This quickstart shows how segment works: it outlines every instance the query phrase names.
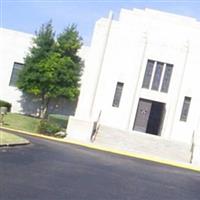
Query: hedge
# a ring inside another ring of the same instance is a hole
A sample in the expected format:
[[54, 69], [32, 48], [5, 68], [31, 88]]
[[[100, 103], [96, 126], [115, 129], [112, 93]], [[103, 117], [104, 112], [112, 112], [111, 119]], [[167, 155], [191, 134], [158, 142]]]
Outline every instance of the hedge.
[[49, 114], [48, 119], [48, 120], [50, 123], [54, 123], [58, 125], [62, 128], [66, 128], [67, 126], [68, 120], [68, 116], [66, 115], [53, 114]]
[[7, 107], [9, 113], [11, 111], [11, 107], [12, 107], [11, 103], [1, 100], [0, 101], [0, 107]]
[[51, 123], [47, 120], [41, 120], [38, 127], [38, 132], [44, 134], [50, 135], [51, 136], [55, 136], [55, 133], [59, 132], [60, 130], [61, 132], [61, 127], [55, 123]]

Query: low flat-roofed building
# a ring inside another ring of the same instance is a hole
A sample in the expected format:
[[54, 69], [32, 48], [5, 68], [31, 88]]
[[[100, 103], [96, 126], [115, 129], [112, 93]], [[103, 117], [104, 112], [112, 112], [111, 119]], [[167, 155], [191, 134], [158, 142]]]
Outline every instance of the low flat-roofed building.
[[[1, 70], [0, 77], [0, 100], [4, 100], [12, 104], [12, 108], [11, 111], [17, 113], [25, 113], [25, 114], [37, 116], [39, 112], [40, 104], [41, 106], [41, 101], [33, 97], [35, 96], [25, 94], [20, 91], [16, 86], [16, 84], [19, 72], [24, 66], [24, 59], [33, 44], [33, 40], [34, 35], [29, 34], [4, 28], [0, 28], [0, 72]], [[59, 98], [50, 102], [49, 113], [61, 114], [72, 115], [74, 114], [77, 102], [72, 102], [68, 101], [64, 98]], [[84, 60], [87, 55], [88, 50], [89, 52], [89, 47], [84, 46], [79, 50], [80, 57]]]

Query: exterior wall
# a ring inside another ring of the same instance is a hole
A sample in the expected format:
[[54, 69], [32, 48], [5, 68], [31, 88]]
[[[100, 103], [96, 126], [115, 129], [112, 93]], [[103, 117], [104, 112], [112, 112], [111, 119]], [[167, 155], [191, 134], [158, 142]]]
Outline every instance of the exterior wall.
[[[32, 40], [33, 36], [29, 34], [15, 31], [2, 28], [0, 28], [0, 71], [1, 69], [0, 78], [0, 99], [12, 103], [12, 112], [24, 113], [32, 115], [37, 115], [40, 106], [40, 102], [32, 96], [25, 95], [15, 87], [9, 85], [10, 80], [12, 72], [14, 62], [20, 63], [24, 64], [24, 58], [28, 52], [28, 51], [32, 44]], [[62, 98], [54, 100], [50, 103], [49, 110], [50, 113], [55, 113], [69, 115], [73, 115], [75, 112], [77, 102], [70, 102]], [[79, 52], [80, 56], [84, 59], [87, 57], [87, 53], [89, 49], [87, 47], [83, 47]]]
[[[200, 93], [198, 92], [199, 78], [199, 69], [200, 57], [198, 54], [200, 47], [199, 37], [200, 33], [200, 23], [192, 18], [147, 9], [143, 10], [133, 9], [135, 10], [126, 10], [122, 9], [118, 21], [112, 20], [112, 15], [107, 19], [103, 18], [97, 21], [94, 31], [90, 54], [86, 62], [86, 67], [75, 117], [77, 119], [92, 121], [96, 121], [101, 112], [100, 123], [109, 126], [125, 130], [132, 131], [137, 109], [139, 98], [142, 98], [165, 103], [166, 107], [166, 111], [161, 136], [168, 139], [180, 141], [188, 144], [192, 144], [193, 135], [199, 135], [198, 127], [200, 115], [199, 105], [200, 99]], [[173, 64], [173, 70], [168, 93], [159, 92], [142, 88], [142, 84], [147, 62], [148, 59]], [[124, 86], [119, 108], [112, 107], [112, 103], [117, 82], [123, 82]], [[186, 122], [180, 121], [180, 117], [184, 98], [186, 96], [192, 97], [188, 118]]]
[[16, 87], [13, 87], [9, 86], [10, 79], [14, 62], [23, 63], [23, 59], [28, 51], [28, 49], [31, 45], [31, 41], [32, 35], [27, 34], [9, 30], [1, 28], [0, 31], [0, 67], [1, 71], [0, 76], [0, 99], [5, 100], [11, 103], [12, 103], [12, 111], [15, 112], [20, 112], [21, 108], [19, 101], [22, 94]]
[[[101, 72], [101, 68], [102, 62], [104, 58], [104, 53], [106, 46], [107, 40], [107, 36], [109, 33], [109, 28], [111, 19], [107, 21], [106, 19], [100, 19], [96, 24], [92, 40], [92, 44], [90, 48], [90, 53], [89, 53], [87, 58], [85, 61], [85, 66], [84, 73], [82, 79], [81, 91], [78, 102], [80, 106], [77, 106], [76, 115], [78, 118], [83, 119], [87, 119], [91, 118], [92, 112], [92, 108], [94, 107], [94, 103], [96, 95], [99, 80]], [[106, 24], [107, 26], [104, 25]]]

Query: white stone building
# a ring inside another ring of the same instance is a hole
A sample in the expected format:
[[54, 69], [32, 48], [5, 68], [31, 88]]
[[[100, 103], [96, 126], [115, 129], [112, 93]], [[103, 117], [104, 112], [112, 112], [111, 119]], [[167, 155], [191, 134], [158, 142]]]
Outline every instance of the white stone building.
[[20, 98], [22, 94], [21, 93], [15, 86], [17, 73], [23, 65], [24, 62], [23, 59], [28, 51], [28, 49], [32, 44], [31, 39], [33, 36], [29, 34], [24, 33], [6, 29], [2, 28], [0, 28], [0, 72], [1, 70], [0, 77], [0, 99], [12, 103], [12, 111], [15, 112], [19, 112], [21, 109]]
[[[16, 88], [16, 83], [19, 71], [22, 69], [24, 62], [24, 58], [28, 52], [30, 47], [32, 46], [32, 41], [33, 35], [17, 31], [6, 29], [4, 28], [0, 28], [0, 72], [1, 70], [0, 77], [0, 100], [7, 101], [12, 104], [12, 112], [29, 114], [32, 115], [37, 115], [39, 108], [41, 102], [31, 96], [26, 95]], [[56, 101], [52, 101], [50, 104], [50, 113], [69, 114], [73, 115], [76, 107], [77, 102], [70, 102], [61, 98]], [[84, 59], [87, 53], [88, 49], [87, 47], [83, 47], [80, 52], [80, 56]]]
[[123, 130], [130, 131], [156, 135], [171, 140], [183, 142], [190, 145], [194, 143], [194, 154], [193, 161], [200, 164], [200, 94], [199, 90], [200, 80], [199, 76], [200, 72], [200, 22], [193, 18], [166, 13], [148, 9], [142, 10], [138, 9], [128, 10], [122, 9], [118, 20], [113, 20], [111, 12], [108, 18], [102, 18], [96, 22], [89, 54], [85, 62], [85, 70], [81, 91], [75, 116], [71, 117], [68, 124], [67, 132], [70, 137], [86, 140], [90, 139], [94, 126], [94, 122], [97, 121], [101, 124]]

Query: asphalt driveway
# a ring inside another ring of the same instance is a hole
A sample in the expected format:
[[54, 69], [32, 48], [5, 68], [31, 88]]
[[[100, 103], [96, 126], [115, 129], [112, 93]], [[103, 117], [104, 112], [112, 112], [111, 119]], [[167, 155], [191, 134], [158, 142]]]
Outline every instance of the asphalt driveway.
[[0, 148], [0, 200], [91, 200], [180, 200], [200, 200], [200, 173], [168, 166], [141, 160], [125, 157], [103, 152], [92, 150], [78, 146], [59, 143], [57, 142], [26, 136], [32, 143], [31, 145], [18, 147], [4, 148]]

